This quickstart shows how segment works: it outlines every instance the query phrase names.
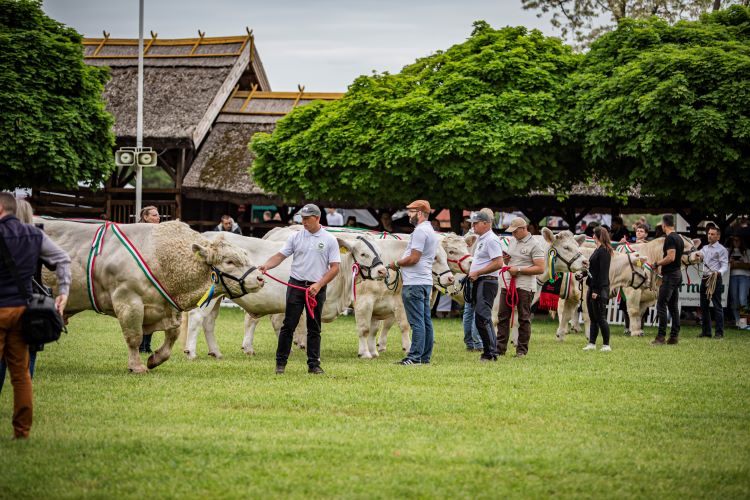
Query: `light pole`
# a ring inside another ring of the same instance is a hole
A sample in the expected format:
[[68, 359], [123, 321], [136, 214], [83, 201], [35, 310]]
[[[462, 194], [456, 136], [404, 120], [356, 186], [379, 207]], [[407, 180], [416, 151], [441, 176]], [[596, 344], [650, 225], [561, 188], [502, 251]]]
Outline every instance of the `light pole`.
[[[143, 148], [143, 81], [144, 49], [143, 36], [144, 14], [144, 0], [139, 0], [139, 33], [138, 56], [138, 75], [137, 98], [137, 113], [136, 136], [136, 147], [139, 152]], [[135, 212], [136, 216], [140, 213], [142, 205], [142, 167], [139, 161], [136, 165], [136, 189]]]

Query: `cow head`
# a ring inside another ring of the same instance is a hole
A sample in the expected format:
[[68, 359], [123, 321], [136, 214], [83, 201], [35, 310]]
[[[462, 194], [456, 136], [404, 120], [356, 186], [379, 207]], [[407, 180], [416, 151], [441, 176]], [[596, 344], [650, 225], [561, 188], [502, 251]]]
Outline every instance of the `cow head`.
[[432, 267], [433, 279], [433, 283], [438, 286], [445, 288], [452, 284], [455, 280], [447, 261], [447, 254], [442, 245], [437, 245], [435, 258]]
[[[472, 257], [469, 250], [469, 245], [466, 238], [470, 237], [463, 238], [453, 233], [449, 233], [442, 238], [441, 244], [446, 252], [447, 258], [447, 262], [452, 273], [457, 273], [468, 274], [472, 261]], [[475, 239], [477, 235], [470, 235]], [[467, 240], [473, 243], [473, 240]]]
[[381, 258], [374, 245], [363, 236], [359, 236], [355, 239], [338, 237], [337, 239], [340, 248], [350, 253], [360, 269], [359, 274], [363, 279], [382, 280], [387, 276], [387, 270]]
[[699, 249], [702, 243], [700, 239], [690, 239], [684, 236], [682, 237], [684, 244], [684, 252], [682, 256], [681, 264], [687, 267], [693, 265], [695, 266], [699, 264], [703, 261], [703, 257], [702, 253]]
[[225, 241], [222, 234], [206, 245], [194, 243], [192, 248], [198, 259], [206, 263], [218, 277], [219, 293], [225, 293], [231, 298], [236, 298], [260, 290], [264, 283], [261, 272], [250, 261], [248, 254], [242, 249]]
[[550, 247], [545, 259], [554, 258], [554, 266], [556, 271], [571, 272], [575, 273], [588, 266], [588, 261], [580, 251], [578, 243], [571, 232], [567, 230], [554, 234], [549, 228], [545, 227], [541, 229], [543, 237]]

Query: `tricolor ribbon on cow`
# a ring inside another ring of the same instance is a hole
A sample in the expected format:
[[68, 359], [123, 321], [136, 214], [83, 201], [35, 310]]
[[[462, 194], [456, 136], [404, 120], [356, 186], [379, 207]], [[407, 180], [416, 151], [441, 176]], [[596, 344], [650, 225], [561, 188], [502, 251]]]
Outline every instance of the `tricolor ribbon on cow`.
[[556, 276], [555, 267], [555, 263], [557, 252], [554, 248], [550, 248], [548, 252], [548, 281], [552, 284], [555, 280]]
[[96, 299], [94, 287], [94, 276], [96, 259], [103, 249], [105, 234], [110, 227], [117, 238], [123, 245], [133, 258], [148, 280], [165, 300], [178, 311], [183, 311], [181, 309], [153, 273], [143, 257], [138, 251], [135, 246], [124, 233], [117, 223], [107, 221], [97, 229], [94, 235], [87, 263], [87, 288], [90, 300], [95, 311], [99, 313], [102, 313]]

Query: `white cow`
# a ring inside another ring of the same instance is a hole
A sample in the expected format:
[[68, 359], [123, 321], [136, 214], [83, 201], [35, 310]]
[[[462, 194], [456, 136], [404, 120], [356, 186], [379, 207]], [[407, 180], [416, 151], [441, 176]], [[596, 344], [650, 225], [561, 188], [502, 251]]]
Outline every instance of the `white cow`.
[[[340, 235], [337, 239], [342, 250], [341, 272], [328, 284], [322, 316], [323, 322], [331, 322], [349, 306], [352, 300], [352, 287], [354, 279], [360, 284], [364, 278], [383, 279], [386, 275], [386, 270], [378, 254], [368, 240]], [[274, 281], [271, 276], [288, 283], [291, 266], [291, 259], [285, 259], [281, 264], [269, 272], [264, 289], [257, 294], [234, 300], [246, 311], [245, 320], [245, 335], [242, 346], [245, 353], [249, 355], [255, 354], [253, 345], [255, 328], [263, 316], [270, 315], [277, 335], [281, 326], [276, 316], [282, 319], [286, 304], [286, 286]], [[215, 322], [221, 306], [217, 300], [205, 309], [198, 309], [190, 312], [189, 321], [185, 322], [188, 330], [185, 352], [190, 359], [195, 359], [197, 336], [202, 325], [209, 347], [209, 355], [220, 359], [222, 356], [214, 335]], [[286, 237], [282, 242], [278, 230], [276, 234], [279, 239], [275, 241], [227, 234], [227, 238], [236, 245], [244, 249], [258, 262], [264, 262], [283, 247]], [[304, 348], [306, 338], [304, 321], [300, 321], [296, 334], [298, 345]], [[355, 279], [352, 271], [355, 261], [362, 270]], [[218, 233], [204, 233], [207, 238], [215, 238]]]
[[[118, 319], [129, 350], [128, 368], [135, 373], [146, 372], [138, 352], [143, 333], [165, 330], [165, 343], [148, 358], [148, 368], [155, 368], [170, 357], [172, 347], [179, 334], [180, 316], [177, 308], [191, 310], [212, 285], [212, 272], [220, 278], [215, 289], [217, 294], [238, 297], [260, 290], [264, 281], [246, 252], [220, 237], [211, 242], [179, 221], [156, 224], [138, 224], [84, 223], [58, 220], [36, 219], [44, 224], [45, 232], [71, 256], [72, 279], [66, 317], [85, 310], [94, 309]], [[55, 274], [45, 273], [44, 280], [55, 286]]]

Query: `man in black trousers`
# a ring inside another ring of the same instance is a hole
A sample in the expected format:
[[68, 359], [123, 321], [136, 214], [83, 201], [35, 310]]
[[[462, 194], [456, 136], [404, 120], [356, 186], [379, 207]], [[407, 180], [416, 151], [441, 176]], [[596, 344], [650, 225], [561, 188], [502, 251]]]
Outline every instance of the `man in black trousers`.
[[[682, 239], [675, 231], [674, 216], [667, 214], [662, 217], [662, 226], [665, 233], [665, 239], [663, 247], [663, 258], [654, 263], [654, 267], [657, 271], [661, 266], [662, 283], [660, 287], [657, 300], [658, 328], [658, 333], [651, 345], [677, 344], [680, 328], [680, 315], [678, 306], [679, 296], [679, 288], [682, 283], [681, 260], [684, 250], [684, 243]], [[666, 340], [666, 333], [668, 318], [668, 310], [672, 320], [669, 340]]]

